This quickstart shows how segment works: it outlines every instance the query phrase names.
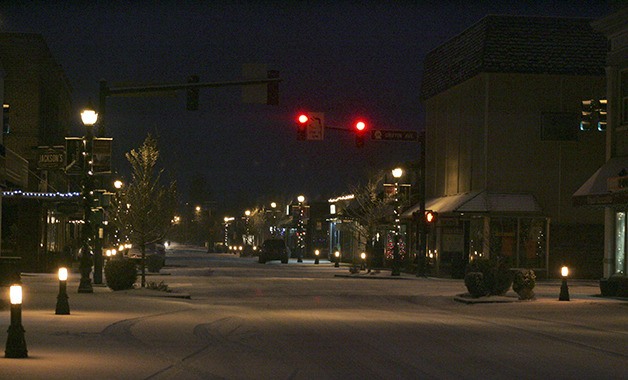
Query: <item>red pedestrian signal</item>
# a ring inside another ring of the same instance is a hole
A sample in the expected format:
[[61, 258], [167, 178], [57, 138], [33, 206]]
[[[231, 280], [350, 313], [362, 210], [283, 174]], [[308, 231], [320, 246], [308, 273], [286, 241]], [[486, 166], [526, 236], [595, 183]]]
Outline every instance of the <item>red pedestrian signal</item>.
[[308, 122], [309, 118], [306, 114], [300, 114], [298, 118], [298, 122], [301, 124], [306, 124]]
[[366, 130], [366, 123], [360, 120], [355, 123], [356, 147], [360, 148], [364, 146], [364, 137]]

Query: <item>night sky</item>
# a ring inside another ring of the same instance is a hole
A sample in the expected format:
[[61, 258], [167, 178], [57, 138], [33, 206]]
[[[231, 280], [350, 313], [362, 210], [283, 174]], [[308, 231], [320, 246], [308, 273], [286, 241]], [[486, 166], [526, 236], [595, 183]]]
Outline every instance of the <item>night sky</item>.
[[184, 91], [175, 97], [129, 98], [108, 98], [106, 135], [114, 138], [114, 164], [123, 175], [129, 172], [123, 153], [139, 146], [149, 132], [157, 137], [166, 174], [176, 179], [182, 194], [187, 195], [190, 178], [202, 175], [210, 186], [211, 200], [230, 213], [277, 199], [282, 200], [302, 193], [310, 199], [322, 199], [348, 192], [348, 185], [360, 180], [375, 169], [392, 169], [396, 164], [419, 158], [418, 144], [368, 141], [363, 149], [356, 149], [353, 134], [326, 130], [325, 141], [296, 141], [296, 114], [300, 110], [325, 112], [326, 124], [348, 128], [357, 117], [363, 117], [372, 129], [423, 129], [424, 113], [418, 97], [425, 54], [489, 14], [532, 15], [600, 18], [611, 12], [610, 2], [592, 1], [362, 1], [277, 1], [159, 1], [155, 2], [101, 1], [2, 1], [0, 7], [0, 31], [41, 33], [71, 83], [76, 116], [72, 128], [74, 135], [82, 135], [79, 111], [91, 100], [98, 101], [98, 80], [105, 79], [110, 85], [184, 83], [189, 75], [198, 75], [202, 82], [240, 80], [243, 63], [261, 63], [280, 72], [280, 106], [242, 104], [240, 87], [201, 90], [199, 111], [186, 111]]

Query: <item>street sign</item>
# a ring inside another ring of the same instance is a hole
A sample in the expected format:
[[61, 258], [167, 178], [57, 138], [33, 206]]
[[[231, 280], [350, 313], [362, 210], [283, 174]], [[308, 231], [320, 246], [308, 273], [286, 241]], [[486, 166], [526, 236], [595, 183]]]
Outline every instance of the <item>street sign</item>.
[[61, 146], [46, 146], [44, 147], [40, 146], [37, 150], [37, 168], [44, 170], [63, 169], [65, 162], [65, 147]]
[[418, 131], [398, 130], [371, 130], [371, 140], [392, 141], [410, 141], [414, 142], [418, 141]]
[[311, 112], [313, 113], [309, 113], [310, 122], [308, 123], [306, 131], [306, 140], [324, 140], [324, 113], [317, 113]]

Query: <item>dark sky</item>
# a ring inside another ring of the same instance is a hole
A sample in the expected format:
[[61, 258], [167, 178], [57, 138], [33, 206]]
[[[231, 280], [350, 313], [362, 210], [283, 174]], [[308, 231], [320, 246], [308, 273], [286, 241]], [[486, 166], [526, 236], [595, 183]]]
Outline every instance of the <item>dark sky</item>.
[[364, 149], [355, 148], [353, 135], [337, 131], [326, 131], [325, 141], [296, 142], [296, 115], [298, 110], [324, 111], [327, 124], [348, 128], [356, 117], [364, 117], [372, 129], [423, 129], [424, 117], [419, 95], [424, 55], [489, 14], [530, 15], [601, 18], [611, 11], [610, 2], [596, 1], [278, 1], [23, 1], [0, 2], [0, 30], [6, 32], [32, 32], [42, 34], [72, 85], [76, 116], [72, 131], [81, 136], [80, 109], [91, 100], [98, 102], [98, 81], [105, 78], [112, 87], [118, 84], [183, 83], [194, 73], [203, 81], [228, 81], [240, 79], [243, 63], [263, 63], [281, 72], [280, 106], [242, 104], [239, 87], [201, 90], [199, 111], [185, 111], [185, 96], [154, 98], [109, 98], [107, 105], [107, 135], [114, 138], [114, 162], [122, 173], [129, 172], [122, 154], [140, 145], [149, 132], [157, 136], [164, 168], [177, 180], [181, 192], [186, 194], [191, 176], [202, 175], [210, 185], [212, 200], [231, 213], [274, 199], [281, 199], [303, 193], [310, 199], [322, 199], [348, 191], [348, 185], [364, 178], [370, 170], [392, 168], [398, 163], [418, 158], [418, 144], [367, 141]]

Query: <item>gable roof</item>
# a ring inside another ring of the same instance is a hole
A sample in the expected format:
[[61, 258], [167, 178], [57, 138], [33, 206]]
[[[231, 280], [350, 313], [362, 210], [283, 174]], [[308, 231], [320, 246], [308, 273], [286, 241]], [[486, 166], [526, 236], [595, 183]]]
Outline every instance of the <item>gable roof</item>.
[[467, 80], [482, 72], [501, 73], [526, 73], [605, 76], [605, 61], [608, 43], [604, 35], [593, 30], [591, 25], [592, 19], [578, 18], [568, 18], [489, 15], [460, 34], [430, 52], [425, 59], [420, 98], [424, 100]]

